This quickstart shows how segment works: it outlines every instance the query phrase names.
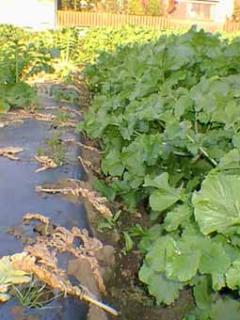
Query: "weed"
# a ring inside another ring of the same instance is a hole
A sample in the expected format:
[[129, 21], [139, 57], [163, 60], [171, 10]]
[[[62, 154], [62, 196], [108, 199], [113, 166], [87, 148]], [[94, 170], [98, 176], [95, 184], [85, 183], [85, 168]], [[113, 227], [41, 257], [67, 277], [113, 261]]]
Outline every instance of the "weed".
[[56, 164], [61, 165], [62, 165], [65, 159], [65, 150], [63, 142], [62, 144], [61, 136], [59, 133], [55, 133], [47, 142], [48, 147], [48, 151], [50, 158], [52, 158], [55, 162]]
[[37, 156], [44, 156], [46, 152], [44, 148], [42, 147], [38, 147], [36, 151]]
[[42, 308], [53, 301], [54, 300], [60, 296], [55, 296], [54, 292], [45, 285], [33, 280], [28, 286], [24, 286], [20, 288], [13, 286], [13, 295], [15, 296], [21, 306], [25, 307], [30, 308]]
[[67, 122], [70, 120], [70, 117], [68, 113], [67, 112], [59, 111], [56, 113], [56, 117], [54, 122], [57, 124], [59, 124]]
[[63, 142], [62, 144], [61, 135], [58, 131], [56, 134], [55, 132], [49, 140], [46, 141], [47, 145], [44, 149], [44, 147], [38, 147], [36, 153], [38, 157], [46, 156], [53, 160], [57, 165], [57, 166], [61, 166], [64, 163], [65, 159], [65, 148]]
[[123, 233], [125, 244], [123, 249], [122, 250], [122, 251], [125, 255], [130, 252], [133, 248], [134, 246], [134, 242], [130, 234], [128, 233], [130, 232], [124, 231]]
[[97, 227], [98, 231], [103, 232], [104, 229], [112, 230], [115, 229], [118, 221], [122, 212], [120, 210], [116, 212], [112, 217], [106, 218], [102, 221], [99, 223]]
[[59, 102], [63, 102], [78, 103], [79, 101], [79, 95], [76, 91], [72, 89], [54, 88], [53, 87], [52, 94], [55, 100]]

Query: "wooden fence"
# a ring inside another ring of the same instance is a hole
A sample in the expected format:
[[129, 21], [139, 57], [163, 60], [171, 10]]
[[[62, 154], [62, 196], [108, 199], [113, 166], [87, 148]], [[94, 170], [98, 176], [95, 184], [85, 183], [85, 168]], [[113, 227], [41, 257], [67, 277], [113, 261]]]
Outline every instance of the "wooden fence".
[[199, 21], [185, 20], [162, 17], [141, 16], [118, 14], [87, 12], [63, 11], [58, 11], [57, 16], [57, 23], [59, 27], [70, 27], [72, 26], [87, 27], [110, 26], [115, 27], [128, 24], [131, 25], [146, 26], [161, 29], [186, 29], [190, 28], [194, 23], [208, 31], [215, 31], [236, 32], [240, 31], [240, 23], [236, 23], [228, 21], [224, 24], [218, 24], [213, 22]]

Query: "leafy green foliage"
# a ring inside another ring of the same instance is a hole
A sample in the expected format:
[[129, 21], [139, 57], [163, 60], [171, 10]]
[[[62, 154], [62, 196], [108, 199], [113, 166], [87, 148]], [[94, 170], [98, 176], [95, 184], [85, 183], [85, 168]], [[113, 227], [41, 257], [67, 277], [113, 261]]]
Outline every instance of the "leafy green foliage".
[[81, 50], [79, 50], [78, 55], [79, 55], [77, 60], [81, 63], [86, 62], [93, 62], [98, 58], [101, 53], [105, 52], [113, 52], [119, 47], [123, 46], [127, 44], [138, 43], [142, 43], [155, 39], [161, 34], [167, 31], [159, 31], [149, 28], [125, 26], [118, 28], [104, 27], [98, 28], [94, 28], [87, 30], [77, 30], [80, 35], [80, 40]]
[[35, 90], [26, 83], [27, 80], [36, 74], [43, 71], [50, 72], [52, 69], [50, 65], [51, 57], [50, 53], [44, 46], [42, 42], [38, 41], [34, 34], [15, 27], [2, 25], [0, 28], [0, 107], [1, 111], [7, 111], [12, 107], [23, 107], [27, 108], [33, 106], [37, 103]]
[[165, 172], [165, 173], [160, 174], [162, 175], [155, 177], [153, 181], [147, 176], [145, 180], [144, 186], [147, 187], [156, 187], [158, 189], [153, 192], [152, 192], [149, 198], [149, 203], [152, 209], [155, 211], [161, 212], [167, 209], [173, 205], [178, 201], [181, 199], [181, 190], [178, 190], [170, 186], [168, 182], [169, 174]]
[[217, 310], [231, 307], [237, 311], [239, 307], [238, 302], [228, 298], [223, 300], [217, 292], [226, 288], [234, 290], [240, 290], [239, 256], [240, 242], [239, 215], [239, 201], [240, 139], [239, 133], [240, 115], [239, 111], [240, 61], [239, 39], [227, 40], [218, 36], [193, 29], [182, 35], [164, 35], [155, 41], [119, 47], [112, 53], [104, 53], [99, 56], [96, 63], [87, 67], [85, 71], [91, 88], [95, 94], [90, 108], [80, 129], [85, 131], [93, 139], [100, 138], [103, 150], [102, 171], [106, 176], [110, 175], [105, 191], [121, 198], [130, 208], [147, 201], [150, 217], [156, 224], [143, 233], [139, 246], [145, 257], [139, 273], [140, 280], [146, 284], [150, 293], [156, 298], [157, 303], [171, 304], [178, 296], [181, 289], [191, 285], [198, 310], [188, 319], [222, 319], [222, 314]]
[[[155, 37], [155, 38], [162, 32], [149, 29], [128, 26], [121, 28], [96, 28], [89, 30], [81, 28], [65, 28], [54, 31], [47, 31], [35, 33], [19, 28], [8, 25], [0, 25], [0, 86], [7, 90], [9, 93], [0, 95], [0, 111], [6, 111], [13, 107], [30, 107], [36, 103], [36, 98], [35, 91], [29, 87], [27, 88], [27, 81], [39, 73], [45, 73], [54, 72], [55, 76], [67, 82], [71, 82], [75, 76], [86, 62], [94, 62], [102, 51], [115, 51], [117, 47], [127, 43], [138, 42], [146, 42]], [[61, 99], [66, 97], [68, 101], [78, 101], [75, 93], [62, 96], [58, 94], [57, 98]], [[24, 89], [19, 89], [24, 85], [28, 92], [24, 94]], [[19, 103], [19, 93], [22, 93], [21, 104]], [[17, 91], [17, 97], [15, 97], [15, 91]], [[18, 100], [17, 104], [15, 100]]]
[[226, 234], [233, 232], [235, 226], [235, 230], [237, 230], [240, 223], [240, 207], [239, 203], [240, 199], [239, 193], [240, 183], [240, 177], [235, 175], [228, 175], [220, 174], [207, 177], [207, 179], [203, 182], [201, 190], [193, 195], [193, 203], [195, 210], [195, 217], [203, 234], [209, 234], [215, 231]]

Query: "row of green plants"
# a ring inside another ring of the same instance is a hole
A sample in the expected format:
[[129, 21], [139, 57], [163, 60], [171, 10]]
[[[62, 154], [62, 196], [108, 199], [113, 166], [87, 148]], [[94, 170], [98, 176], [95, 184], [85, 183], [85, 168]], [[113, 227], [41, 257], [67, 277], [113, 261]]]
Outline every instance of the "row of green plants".
[[30, 81], [34, 76], [39, 75], [44, 78], [45, 74], [52, 73], [55, 77], [67, 83], [72, 82], [75, 74], [80, 70], [85, 63], [94, 62], [102, 50], [109, 51], [114, 51], [117, 46], [136, 41], [142, 42], [150, 40], [161, 33], [150, 29], [126, 27], [118, 29], [106, 28], [85, 29], [77, 28], [69, 28], [52, 31], [34, 32], [7, 25], [0, 25], [0, 112], [7, 112], [10, 108], [23, 107], [30, 109], [36, 107], [37, 103], [37, 97], [35, 89], [29, 85]]
[[194, 29], [182, 35], [164, 34], [156, 41], [119, 47], [112, 53], [105, 52], [98, 56], [96, 63], [88, 65], [84, 71], [94, 98], [83, 122], [79, 126], [79, 130], [86, 133], [91, 139], [98, 139], [103, 152], [101, 168], [107, 179], [97, 183], [98, 189], [111, 200], [121, 199], [128, 207], [130, 212], [143, 205], [148, 213], [151, 226], [148, 230], [138, 228], [139, 248], [145, 257], [139, 273], [139, 278], [145, 285], [158, 304], [171, 305], [178, 297], [182, 288], [191, 288], [197, 308], [185, 319], [192, 320], [205, 320], [238, 319], [240, 307], [238, 299], [240, 286], [240, 155], [240, 39], [223, 39], [217, 35]]
[[[30, 109], [37, 106], [38, 102], [35, 90], [29, 85], [29, 81], [35, 76], [41, 74], [42, 78], [46, 74], [52, 73], [55, 77], [67, 83], [72, 82], [75, 77], [86, 63], [94, 63], [102, 51], [107, 52], [114, 52], [116, 48], [134, 43], [144, 43], [155, 40], [161, 35], [165, 35], [172, 34], [172, 31], [164, 31], [147, 28], [126, 26], [119, 28], [95, 28], [89, 29], [85, 28], [66, 28], [52, 31], [34, 32], [7, 25], [0, 25], [0, 112], [6, 111], [14, 107], [24, 107]], [[179, 34], [184, 33], [180, 29]]]
[[99, 138], [104, 152], [102, 171], [108, 178], [108, 184], [98, 181], [98, 188], [111, 200], [121, 198], [132, 211], [140, 204], [144, 204], [147, 208], [152, 226], [149, 230], [140, 229], [124, 234], [128, 247], [126, 251], [131, 249], [133, 235], [140, 238], [139, 247], [145, 257], [139, 276], [158, 303], [171, 304], [177, 297], [183, 287], [191, 286], [198, 309], [187, 319], [222, 319], [223, 310], [237, 313], [239, 305], [236, 299], [240, 285], [239, 270], [239, 213], [237, 189], [240, 183], [238, 179], [240, 158], [239, 153], [239, 84], [240, 54], [239, 39], [229, 35], [223, 39], [219, 36], [193, 30], [185, 34], [174, 35], [170, 32], [139, 28], [126, 27], [118, 29], [105, 28], [85, 29], [74, 28], [36, 33], [9, 26], [0, 26], [0, 108], [5, 111], [12, 107], [31, 107], [37, 103], [36, 92], [28, 83], [34, 75], [52, 72], [57, 77], [67, 82], [72, 81], [72, 72], [78, 72], [87, 63], [91, 63], [85, 70], [89, 85], [96, 96], [81, 128], [92, 138]]
[[18, 107], [33, 108], [37, 103], [37, 99], [35, 91], [27, 82], [27, 80], [36, 74], [43, 71], [47, 72], [51, 71], [51, 54], [45, 47], [43, 42], [33, 40], [31, 33], [15, 27], [6, 25], [1, 25], [0, 28], [0, 108], [1, 112], [5, 112], [14, 107]]

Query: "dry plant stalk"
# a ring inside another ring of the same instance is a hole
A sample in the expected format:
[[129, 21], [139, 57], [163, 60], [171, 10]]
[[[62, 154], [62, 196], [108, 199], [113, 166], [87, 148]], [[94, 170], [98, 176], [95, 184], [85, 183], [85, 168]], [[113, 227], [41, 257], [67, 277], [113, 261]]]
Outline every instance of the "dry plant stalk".
[[88, 160], [84, 160], [80, 155], [78, 158], [80, 160], [81, 164], [86, 172], [89, 173], [89, 171], [92, 171], [97, 177], [101, 177], [102, 176], [100, 170], [96, 169], [93, 164], [89, 161]]
[[0, 148], [0, 156], [6, 157], [7, 158], [11, 160], [19, 160], [19, 159], [16, 155], [19, 153], [23, 152], [23, 148], [17, 147], [2, 147], [4, 148]]
[[21, 110], [17, 112], [9, 112], [9, 115], [14, 117], [16, 119], [34, 119], [40, 121], [44, 121], [49, 122], [55, 120], [56, 116], [51, 114], [38, 113], [34, 112], [29, 112], [22, 110]]
[[46, 188], [42, 186], [38, 186], [35, 188], [36, 192], [41, 192], [50, 193], [54, 194], [59, 193], [67, 195], [67, 194], [71, 194], [75, 196], [80, 197], [80, 196], [84, 198], [99, 212], [106, 218], [111, 218], [112, 214], [111, 210], [107, 207], [106, 202], [107, 204], [107, 199], [104, 197], [99, 197], [96, 192], [90, 190], [85, 187], [81, 187], [79, 184], [74, 187], [58, 188]]
[[118, 316], [118, 312], [111, 307], [99, 301], [87, 290], [83, 287], [79, 286], [73, 286], [70, 282], [60, 275], [61, 271], [56, 267], [54, 270], [46, 268], [45, 266], [37, 264], [37, 258], [33, 257], [26, 253], [27, 254], [20, 259], [15, 260], [13, 255], [12, 260], [13, 266], [17, 269], [23, 270], [25, 272], [34, 274], [39, 280], [45, 283], [49, 286], [54, 289], [58, 289], [66, 295], [69, 295], [77, 297], [81, 300], [91, 303], [97, 306], [107, 312], [115, 316]]
[[26, 224], [27, 223], [29, 223], [34, 220], [34, 221], [38, 221], [44, 223], [42, 224], [49, 225], [50, 223], [50, 222], [49, 218], [38, 213], [26, 213], [23, 218], [23, 222]]
[[[100, 290], [105, 291], [105, 288], [98, 263], [98, 262], [95, 256], [97, 251], [104, 247], [98, 239], [89, 237], [87, 230], [81, 230], [75, 227], [70, 231], [62, 227], [56, 227], [52, 232], [52, 233], [46, 236], [38, 236], [34, 245], [28, 246], [24, 248], [24, 252], [19, 260], [19, 255], [11, 256], [13, 267], [29, 274], [34, 274], [38, 279], [54, 289], [58, 289], [66, 295], [70, 295], [78, 297], [81, 300], [92, 303], [115, 316], [118, 315], [117, 311], [97, 300], [97, 298], [89, 292], [89, 290], [81, 286], [73, 286], [69, 280], [65, 271], [57, 267], [57, 253], [69, 252], [76, 257], [82, 259], [88, 259], [90, 266]], [[48, 218], [39, 214], [33, 214], [29, 213], [24, 216], [24, 221], [29, 223], [32, 220], [36, 220], [48, 225], [50, 222]], [[76, 238], [79, 238], [81, 242], [81, 246], [75, 246], [74, 242]]]
[[65, 127], [76, 128], [77, 124], [77, 122], [75, 121], [61, 121], [63, 122], [59, 122], [58, 126], [61, 127]]
[[78, 116], [81, 117], [82, 116], [82, 112], [77, 110], [76, 109], [62, 106], [61, 105], [60, 110], [61, 110], [71, 113], [73, 113]]
[[67, 143], [72, 143], [80, 146], [86, 149], [97, 153], [101, 153], [101, 151], [94, 147], [90, 146], [87, 145], [73, 139], [67, 139], [62, 142]]
[[[100, 267], [96, 258], [96, 254], [99, 250], [103, 248], [102, 242], [95, 238], [89, 237], [88, 232], [86, 229], [81, 230], [76, 227], [73, 227], [72, 230], [68, 230], [63, 227], [59, 226], [52, 229], [50, 236], [47, 232], [50, 222], [48, 218], [42, 215], [38, 214], [34, 214], [28, 213], [23, 218], [24, 223], [29, 223], [32, 221], [40, 221], [45, 227], [45, 233], [48, 237], [42, 236], [37, 237], [36, 242], [33, 246], [28, 246], [24, 249], [33, 256], [42, 261], [44, 265], [50, 266], [52, 262], [57, 263], [56, 256], [56, 252], [48, 252], [49, 248], [53, 249], [58, 252], [62, 253], [67, 252], [71, 253], [74, 257], [86, 260], [89, 262], [90, 267], [100, 291], [106, 293], [105, 286], [100, 271]], [[74, 244], [75, 239], [80, 239], [81, 245], [76, 247]]]
[[35, 171], [36, 173], [47, 170], [47, 169], [51, 169], [56, 168], [58, 167], [57, 163], [52, 159], [47, 156], [35, 156], [34, 158], [43, 166], [36, 170]]
[[[71, 253], [74, 257], [79, 258], [82, 260], [87, 260], [91, 269], [92, 274], [93, 274], [99, 289], [101, 292], [106, 293], [106, 289], [104, 283], [100, 270], [99, 264], [95, 256], [98, 251], [103, 248], [102, 244], [98, 239], [89, 237], [87, 230], [83, 229], [82, 231], [74, 226], [71, 231], [67, 230], [62, 227], [57, 227], [52, 236], [52, 240], [49, 241], [49, 245], [54, 248], [59, 252], [67, 252]], [[82, 243], [79, 247], [74, 247], [74, 239], [79, 238]]]

